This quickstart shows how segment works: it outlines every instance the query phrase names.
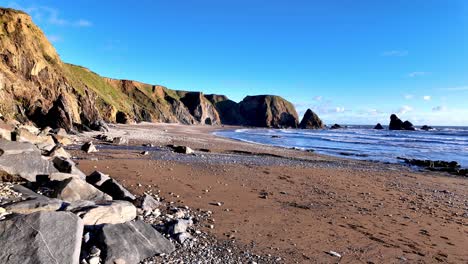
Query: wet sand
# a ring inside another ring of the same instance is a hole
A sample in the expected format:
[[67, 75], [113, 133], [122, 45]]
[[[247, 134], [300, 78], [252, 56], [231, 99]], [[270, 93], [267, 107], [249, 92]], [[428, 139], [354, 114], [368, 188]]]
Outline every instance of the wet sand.
[[[162, 124], [141, 124], [137, 125], [118, 125], [108, 134], [115, 136], [122, 135], [130, 139], [130, 147], [98, 145], [99, 153], [87, 154], [77, 150], [72, 151], [83, 171], [87, 173], [98, 170], [111, 175], [135, 193], [141, 194], [146, 190], [161, 190], [161, 196], [171, 202], [213, 212], [213, 218], [208, 224], [213, 224], [215, 229], [205, 229], [221, 240], [234, 240], [243, 245], [248, 245], [259, 254], [269, 254], [281, 257], [284, 263], [415, 263], [468, 263], [468, 179], [430, 172], [416, 172], [405, 166], [335, 158], [305, 152], [251, 144], [216, 137], [211, 134], [215, 129], [230, 129], [204, 126], [189, 126]], [[176, 154], [166, 147], [169, 143], [185, 145], [197, 150], [195, 155]], [[144, 143], [153, 143], [155, 147], [140, 147]], [[341, 258], [331, 255], [330, 250], [339, 253]], [[140, 155], [143, 150], [149, 151], [149, 155]], [[97, 133], [87, 133], [89, 138]]]

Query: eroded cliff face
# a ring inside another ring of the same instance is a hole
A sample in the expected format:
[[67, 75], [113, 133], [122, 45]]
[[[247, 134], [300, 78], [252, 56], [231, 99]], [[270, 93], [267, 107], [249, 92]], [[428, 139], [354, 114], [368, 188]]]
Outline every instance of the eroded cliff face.
[[240, 112], [245, 120], [245, 125], [260, 127], [267, 127], [278, 128], [289, 127], [296, 128], [298, 124], [298, 116], [293, 104], [278, 96], [266, 95], [259, 95], [257, 96], [247, 96], [244, 100], [240, 102]]
[[17, 10], [0, 8], [0, 115], [7, 119], [15, 119], [21, 122], [32, 122], [41, 127], [48, 126], [55, 128], [61, 127], [70, 130], [77, 128], [96, 128], [100, 121], [130, 123], [143, 121], [152, 122], [168, 122], [172, 123], [218, 125], [223, 124], [268, 127], [296, 127], [298, 123], [297, 114], [292, 104], [278, 96], [248, 96], [241, 103], [237, 103], [222, 95], [205, 95], [200, 92], [175, 91], [159, 85], [152, 85], [130, 80], [120, 80], [102, 77], [86, 68], [62, 62], [56, 51], [39, 28], [33, 23], [29, 15]]

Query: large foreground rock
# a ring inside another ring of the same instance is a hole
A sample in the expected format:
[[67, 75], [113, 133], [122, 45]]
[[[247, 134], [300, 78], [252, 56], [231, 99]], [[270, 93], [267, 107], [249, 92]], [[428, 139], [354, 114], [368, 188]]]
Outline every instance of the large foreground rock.
[[140, 221], [135, 221], [122, 224], [112, 225], [105, 225], [102, 230], [99, 236], [99, 240], [101, 245], [103, 259], [105, 264], [124, 263], [129, 264], [138, 263], [142, 260], [162, 253], [167, 254], [172, 253], [175, 249], [174, 245], [150, 225]]
[[79, 218], [71, 213], [65, 212], [38, 212], [27, 215], [16, 215], [6, 220], [0, 222], [0, 242], [1, 246], [0, 255], [0, 263], [5, 264], [31, 263], [36, 264], [78, 264], [83, 230], [83, 223]]
[[108, 176], [100, 172], [96, 171], [86, 177], [86, 181], [91, 184], [95, 186], [96, 188], [109, 195], [115, 200], [119, 200], [134, 201], [136, 197], [116, 181]]
[[57, 198], [61, 199], [67, 202], [72, 202], [82, 200], [101, 201], [112, 200], [112, 197], [104, 193], [76, 175], [61, 173], [55, 173], [50, 176], [50, 180], [55, 181], [54, 187], [54, 191], [53, 196]]
[[325, 127], [325, 126], [322, 121], [318, 116], [318, 115], [311, 110], [312, 109], [307, 109], [299, 126], [299, 128], [306, 129], [321, 129]]
[[124, 223], [135, 219], [137, 213], [136, 208], [132, 203], [125, 201], [109, 201], [107, 202], [102, 202], [90, 207], [85, 207], [78, 210], [79, 211], [73, 211], [82, 218], [85, 225], [92, 225], [115, 224]]
[[8, 212], [20, 214], [29, 214], [37, 212], [56, 211], [62, 208], [63, 204], [63, 201], [57, 199], [41, 198], [34, 199], [30, 199], [9, 204], [3, 206]]

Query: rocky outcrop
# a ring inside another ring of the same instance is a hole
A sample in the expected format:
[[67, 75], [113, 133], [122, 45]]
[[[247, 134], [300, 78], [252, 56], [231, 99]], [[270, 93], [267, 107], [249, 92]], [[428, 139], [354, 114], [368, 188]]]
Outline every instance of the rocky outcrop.
[[431, 127], [426, 125], [424, 125], [419, 129], [426, 131], [434, 130], [435, 129]]
[[379, 122], [374, 128], [374, 129], [379, 130], [383, 130], [384, 128]]
[[240, 113], [245, 119], [244, 125], [260, 127], [266, 127], [279, 128], [290, 127], [295, 128], [298, 124], [298, 116], [293, 104], [278, 96], [264, 95], [257, 96], [247, 96], [240, 103]]
[[321, 129], [325, 127], [325, 126], [322, 121], [318, 116], [318, 115], [311, 110], [312, 109], [307, 109], [307, 110], [304, 115], [302, 120], [299, 125], [299, 128], [306, 129]]
[[403, 122], [401, 119], [399, 119], [397, 115], [393, 114], [390, 117], [389, 131], [390, 130], [415, 130], [415, 129], [412, 123], [408, 121]]
[[240, 104], [231, 100], [227, 96], [211, 94], [205, 96], [216, 108], [219, 114], [222, 124], [231, 125], [241, 125], [245, 123], [244, 117], [240, 114]]
[[178, 91], [180, 99], [189, 110], [191, 115], [194, 117], [197, 122], [201, 124], [212, 125], [217, 125], [221, 124], [221, 121], [215, 107], [209, 100], [204, 97], [203, 93], [199, 92], [182, 92]]
[[344, 128], [342, 126], [338, 124], [335, 124], [331, 126], [330, 129], [334, 130], [335, 129], [339, 129]]

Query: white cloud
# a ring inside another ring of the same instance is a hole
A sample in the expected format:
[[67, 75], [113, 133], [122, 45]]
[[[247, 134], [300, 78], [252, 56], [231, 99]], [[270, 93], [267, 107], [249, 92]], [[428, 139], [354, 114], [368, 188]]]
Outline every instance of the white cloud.
[[413, 108], [410, 106], [405, 105], [405, 106], [400, 107], [399, 111], [398, 109], [398, 114], [403, 114], [413, 111]]
[[407, 75], [412, 78], [416, 77], [420, 77], [425, 76], [430, 74], [429, 72], [419, 71], [415, 71], [417, 72], [412, 72]]
[[336, 113], [341, 113], [345, 112], [345, 108], [343, 107], [336, 107], [335, 110]]
[[433, 107], [432, 110], [434, 112], [442, 112], [447, 111], [447, 108], [444, 106], [435, 106], [437, 107]]
[[313, 99], [316, 101], [320, 101], [324, 98], [321, 96], [315, 96]]
[[414, 96], [411, 94], [408, 94], [404, 95], [404, 98], [407, 100], [409, 100], [413, 98]]
[[423, 95], [423, 100], [428, 101], [429, 101], [431, 100], [431, 96], [427, 95], [425, 95], [424, 97]]
[[92, 26], [92, 23], [90, 21], [82, 19], [81, 19], [76, 22], [75, 23], [76, 26], [81, 27], [88, 27]]
[[468, 91], [468, 86], [458, 86], [460, 87], [455, 87], [443, 88], [440, 90], [453, 91]]
[[381, 56], [392, 57], [401, 57], [406, 56], [410, 53], [408, 51], [404, 50], [388, 50], [390, 51], [385, 51], [381, 53]]

